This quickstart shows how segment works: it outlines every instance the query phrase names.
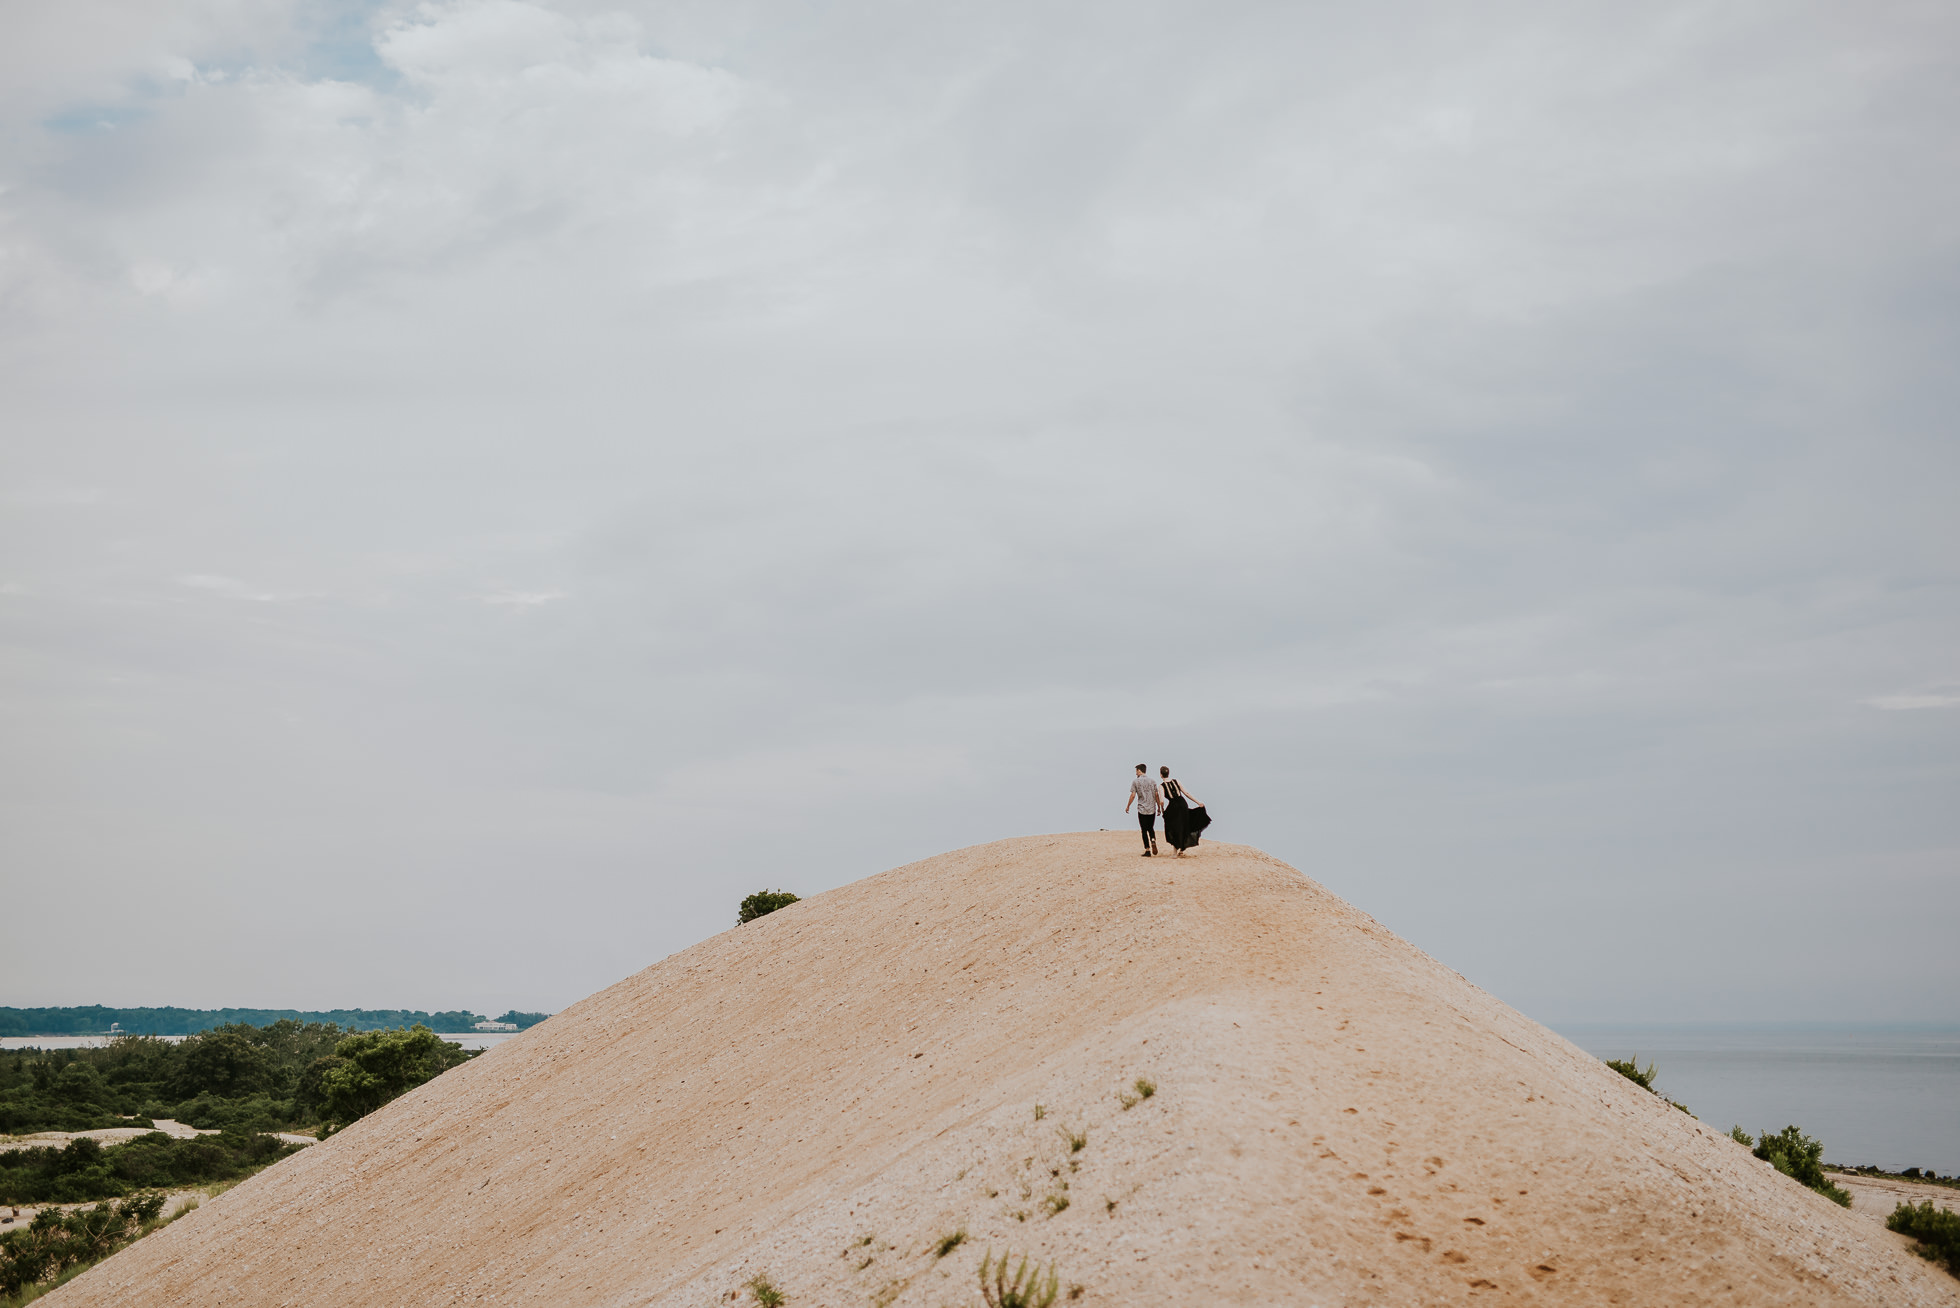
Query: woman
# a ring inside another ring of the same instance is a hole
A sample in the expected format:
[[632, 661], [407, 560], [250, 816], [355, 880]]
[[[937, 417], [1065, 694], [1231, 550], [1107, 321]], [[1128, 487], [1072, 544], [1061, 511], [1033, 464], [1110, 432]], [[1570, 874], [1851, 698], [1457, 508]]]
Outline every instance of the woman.
[[1160, 790], [1166, 801], [1163, 818], [1166, 837], [1176, 848], [1178, 857], [1183, 857], [1185, 849], [1198, 846], [1201, 831], [1209, 825], [1210, 819], [1201, 801], [1189, 796], [1171, 776], [1168, 767], [1163, 765], [1160, 769]]

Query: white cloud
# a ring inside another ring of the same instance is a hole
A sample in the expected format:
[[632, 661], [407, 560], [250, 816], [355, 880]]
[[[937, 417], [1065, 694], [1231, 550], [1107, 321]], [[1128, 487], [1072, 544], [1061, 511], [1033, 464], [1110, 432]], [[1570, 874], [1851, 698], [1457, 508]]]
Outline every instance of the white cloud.
[[226, 576], [210, 574], [188, 574], [175, 577], [176, 584], [191, 589], [213, 593], [227, 598], [260, 603], [277, 603], [301, 597], [259, 590], [245, 582]]
[[1921, 693], [1917, 694], [1898, 694], [1871, 698], [1862, 702], [1879, 709], [1889, 711], [1904, 711], [1960, 707], [1960, 694]]
[[482, 596], [482, 602], [493, 605], [520, 607], [533, 607], [566, 598], [566, 592], [556, 590], [538, 591], [526, 591], [506, 590]]
[[41, 483], [26, 485], [16, 490], [0, 493], [0, 503], [25, 508], [88, 507], [103, 503], [106, 497], [104, 489], [100, 487]]
[[[1960, 212], [1960, 16], [1937, 7], [1387, 8], [1007, 5], [869, 10], [474, 0], [375, 7], [323, 57], [313, 8], [176, 0], [130, 10], [83, 1], [0, 16], [0, 557], [45, 600], [7, 608], [7, 777], [43, 811], [101, 820], [36, 826], [50, 865], [112, 880], [170, 845], [191, 898], [218, 899], [276, 865], [313, 884], [359, 867], [448, 906], [545, 868], [639, 911], [608, 915], [613, 953], [546, 901], [532, 925], [582, 944], [512, 948], [532, 987], [678, 945], [727, 915], [688, 904], [785, 866], [814, 884], [1011, 829], [1105, 825], [1103, 763], [1166, 753], [1237, 831], [1326, 876], [1480, 980], [1565, 1002], [1539, 941], [1678, 939], [1677, 898], [1588, 915], [1565, 889], [1645, 884], [1677, 867], [1750, 903], [1757, 863], [1953, 847], [1953, 753], [1829, 707], [1950, 708], [1949, 686], [1904, 693], [1956, 647], [1951, 213]], [[1741, 991], [1697, 961], [1597, 983], [1689, 1009]], [[846, 819], [816, 834], [756, 793], [835, 764], [812, 785]], [[1736, 973], [1807, 985], [1802, 948], [1726, 945]], [[1831, 995], [1952, 994], [1951, 985], [1835, 982]], [[476, 963], [452, 955], [386, 984], [447, 985]], [[1871, 798], [1844, 760], [1906, 779]]]

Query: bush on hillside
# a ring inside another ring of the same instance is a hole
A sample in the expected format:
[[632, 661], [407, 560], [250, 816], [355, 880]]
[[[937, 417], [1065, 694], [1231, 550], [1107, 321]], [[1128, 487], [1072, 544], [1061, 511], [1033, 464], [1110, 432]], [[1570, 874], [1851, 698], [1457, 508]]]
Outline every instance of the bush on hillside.
[[797, 902], [800, 898], [792, 893], [780, 890], [770, 891], [764, 890], [750, 895], [741, 901], [738, 911], [738, 926]]
[[250, 1132], [275, 1132], [285, 1129], [286, 1124], [301, 1120], [302, 1114], [291, 1100], [276, 1100], [262, 1094], [242, 1099], [226, 1099], [205, 1095], [183, 1102], [166, 1112], [159, 1109], [156, 1113], [200, 1130], [232, 1130]]
[[1917, 1206], [1900, 1203], [1886, 1222], [1888, 1229], [1902, 1233], [1920, 1242], [1922, 1256], [1943, 1262], [1949, 1271], [1960, 1277], [1960, 1215], [1950, 1210], [1936, 1208], [1930, 1199]]
[[1604, 1059], [1607, 1066], [1642, 1088], [1650, 1091], [1654, 1091], [1654, 1081], [1657, 1071], [1656, 1065], [1651, 1062], [1644, 1071], [1639, 1067], [1637, 1056], [1629, 1060]]
[[183, 1041], [181, 1063], [177, 1075], [177, 1092], [185, 1098], [206, 1094], [220, 1098], [246, 1097], [273, 1089], [276, 1074], [273, 1056], [264, 1046], [231, 1029], [218, 1029]]
[[1755, 1157], [1769, 1162], [1780, 1172], [1845, 1207], [1852, 1203], [1849, 1193], [1833, 1184], [1824, 1173], [1821, 1165], [1822, 1143], [1808, 1137], [1795, 1125], [1789, 1125], [1780, 1133], [1773, 1135], [1766, 1131], [1760, 1136], [1753, 1151]]
[[141, 1190], [201, 1184], [238, 1178], [299, 1150], [302, 1146], [285, 1144], [270, 1135], [230, 1132], [181, 1140], [158, 1131], [106, 1149], [93, 1139], [81, 1138], [59, 1147], [24, 1148], [0, 1154], [0, 1203], [81, 1203], [121, 1197]]
[[322, 1119], [335, 1130], [343, 1127], [471, 1057], [472, 1053], [442, 1039], [425, 1026], [417, 1025], [409, 1030], [360, 1033], [339, 1041], [331, 1058], [320, 1060], [307, 1071], [311, 1092], [318, 1095]]
[[60, 1277], [64, 1272], [85, 1267], [106, 1257], [141, 1234], [159, 1218], [166, 1197], [153, 1193], [127, 1199], [116, 1205], [102, 1204], [88, 1210], [64, 1213], [54, 1208], [42, 1209], [29, 1227], [0, 1233], [0, 1296], [20, 1296], [27, 1287]]
[[1645, 1070], [1640, 1069], [1636, 1055], [1632, 1060], [1604, 1059], [1606, 1065], [1637, 1085], [1661, 1098], [1671, 1106], [1690, 1116], [1694, 1116], [1686, 1105], [1667, 1098], [1654, 1084], [1657, 1073], [1657, 1066], [1651, 1061]]

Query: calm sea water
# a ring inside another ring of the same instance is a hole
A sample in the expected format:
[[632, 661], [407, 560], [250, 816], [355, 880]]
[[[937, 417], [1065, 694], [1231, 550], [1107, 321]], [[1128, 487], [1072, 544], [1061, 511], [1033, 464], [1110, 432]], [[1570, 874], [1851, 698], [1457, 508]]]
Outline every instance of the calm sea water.
[[1794, 1124], [1824, 1143], [1824, 1161], [1845, 1165], [1872, 1164], [1894, 1170], [1914, 1165], [1948, 1175], [1960, 1173], [1960, 1027], [1793, 1026], [1773, 1025], [1562, 1025], [1558, 1032], [1593, 1055], [1657, 1064], [1656, 1086], [1718, 1130], [1739, 1124], [1752, 1135]]

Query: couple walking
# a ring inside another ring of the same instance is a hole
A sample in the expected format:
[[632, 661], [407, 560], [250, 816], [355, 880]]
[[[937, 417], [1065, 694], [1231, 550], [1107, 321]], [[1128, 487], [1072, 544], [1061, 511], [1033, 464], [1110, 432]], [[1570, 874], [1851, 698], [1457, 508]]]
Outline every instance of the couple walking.
[[1135, 803], [1146, 857], [1157, 854], [1155, 823], [1159, 812], [1163, 814], [1165, 835], [1182, 858], [1185, 850], [1198, 845], [1201, 831], [1209, 824], [1210, 819], [1201, 801], [1189, 796], [1175, 779], [1171, 779], [1168, 767], [1160, 767], [1161, 782], [1150, 779], [1146, 765], [1138, 763], [1125, 808], [1126, 814]]

